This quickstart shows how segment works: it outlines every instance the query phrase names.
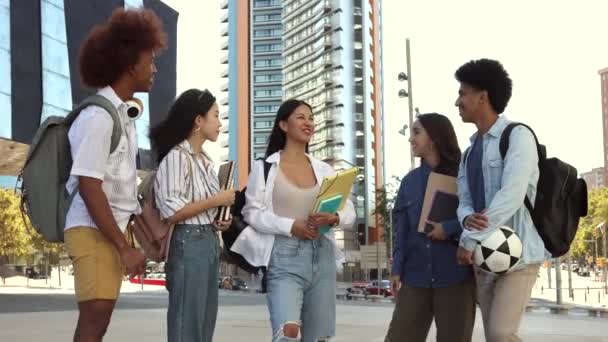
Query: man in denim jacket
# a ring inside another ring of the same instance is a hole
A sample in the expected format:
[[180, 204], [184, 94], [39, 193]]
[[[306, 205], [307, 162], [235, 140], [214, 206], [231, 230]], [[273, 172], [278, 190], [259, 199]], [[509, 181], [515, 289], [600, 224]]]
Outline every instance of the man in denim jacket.
[[539, 175], [537, 149], [533, 134], [526, 127], [518, 126], [512, 130], [508, 152], [503, 161], [499, 149], [499, 143], [502, 132], [511, 121], [502, 115], [512, 94], [512, 81], [502, 65], [497, 60], [481, 59], [466, 63], [457, 70], [455, 76], [460, 83], [459, 95], [455, 104], [458, 108], [463, 122], [474, 123], [478, 130], [471, 138], [471, 146], [461, 162], [458, 177], [459, 204], [458, 217], [464, 228], [458, 252], [458, 261], [462, 264], [471, 264], [474, 248], [478, 242], [482, 241], [500, 226], [512, 227], [523, 243], [522, 259], [512, 272], [499, 276], [476, 269], [479, 302], [483, 318], [486, 341], [493, 342], [522, 341], [516, 334], [541, 263], [549, 256], [524, 204], [525, 195], [534, 203]]

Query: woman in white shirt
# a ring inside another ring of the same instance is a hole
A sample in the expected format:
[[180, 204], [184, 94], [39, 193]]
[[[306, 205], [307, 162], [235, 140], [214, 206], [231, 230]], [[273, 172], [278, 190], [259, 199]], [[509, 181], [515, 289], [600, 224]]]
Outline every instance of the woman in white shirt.
[[354, 208], [350, 199], [339, 214], [313, 214], [312, 209], [323, 179], [336, 173], [331, 166], [306, 154], [315, 129], [311, 105], [291, 98], [280, 106], [269, 141], [265, 161], [271, 164], [266, 182], [264, 178], [264, 161], [257, 161], [249, 178], [243, 217], [251, 225], [245, 229], [234, 244], [232, 250], [242, 255], [253, 265], [267, 267], [267, 296], [272, 328], [273, 341], [301, 341], [324, 341], [335, 334], [336, 264], [342, 262], [342, 253], [336, 248], [333, 230], [321, 235], [318, 229], [325, 226], [351, 226], [356, 218]]
[[171, 241], [168, 260], [165, 266], [166, 276], [166, 287], [169, 292], [169, 305], [167, 317], [169, 342], [182, 341], [212, 342], [218, 308], [219, 247], [217, 229], [225, 230], [231, 222], [215, 222], [218, 207], [232, 205], [235, 197], [234, 191], [220, 191], [218, 177], [214, 170], [214, 164], [202, 148], [204, 143], [209, 140], [213, 142], [217, 140], [221, 125], [218, 108], [215, 97], [207, 90], [190, 89], [179, 96], [171, 108], [168, 117], [150, 131], [151, 144], [158, 157], [159, 166], [155, 182], [155, 199], [162, 218], [175, 225]]

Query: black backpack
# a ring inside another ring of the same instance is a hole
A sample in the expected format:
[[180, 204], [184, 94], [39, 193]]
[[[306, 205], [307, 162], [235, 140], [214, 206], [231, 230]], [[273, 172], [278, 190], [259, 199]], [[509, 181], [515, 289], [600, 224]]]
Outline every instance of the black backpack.
[[[235, 197], [235, 203], [231, 208], [232, 222], [230, 226], [227, 230], [222, 232], [222, 238], [224, 245], [223, 256], [226, 262], [236, 265], [245, 271], [252, 274], [257, 274], [261, 270], [265, 273], [265, 267], [259, 267], [251, 265], [242, 255], [230, 250], [230, 249], [240, 234], [249, 224], [243, 219], [242, 210], [245, 205], [246, 201], [245, 193], [246, 187], [239, 191], [237, 191]], [[269, 171], [272, 165], [264, 160], [264, 180], [267, 181]]]
[[584, 179], [579, 179], [576, 168], [556, 158], [546, 158], [546, 147], [540, 144], [533, 130], [528, 126], [522, 123], [510, 123], [503, 132], [500, 139], [499, 148], [502, 159], [504, 160], [509, 146], [509, 139], [511, 131], [516, 127], [521, 125], [530, 130], [534, 136], [536, 142], [539, 159], [538, 165], [540, 174], [538, 182], [535, 202], [533, 207], [526, 195], [524, 202], [526, 207], [530, 213], [534, 224], [548, 251], [555, 257], [559, 257], [567, 253], [576, 234], [580, 218], [586, 216], [588, 211], [587, 194], [587, 187]]

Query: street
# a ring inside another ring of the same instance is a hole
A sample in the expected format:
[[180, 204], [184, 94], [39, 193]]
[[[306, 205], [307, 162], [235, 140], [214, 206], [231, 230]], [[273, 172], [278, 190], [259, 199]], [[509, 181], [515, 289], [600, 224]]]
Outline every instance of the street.
[[[77, 316], [73, 295], [68, 293], [55, 293], [50, 290], [42, 290], [22, 288], [0, 288], [0, 341], [33, 342], [43, 340], [51, 342], [70, 341]], [[120, 299], [105, 341], [116, 341], [137, 340], [148, 342], [166, 341], [165, 319], [167, 300], [166, 291], [148, 291], [141, 293], [123, 293]], [[270, 331], [264, 295], [221, 291], [219, 315], [215, 335], [215, 342], [242, 341], [270, 341]], [[526, 314], [521, 329], [523, 340], [527, 342], [564, 341], [608, 341], [608, 325], [605, 319], [587, 317], [581, 312], [573, 312], [566, 316], [553, 315], [546, 313], [535, 312]], [[382, 342], [392, 314], [393, 304], [378, 303], [344, 302], [340, 301], [337, 308], [337, 335], [333, 342]], [[481, 318], [478, 311], [474, 341], [484, 341]], [[434, 327], [429, 336], [428, 341], [434, 341]]]

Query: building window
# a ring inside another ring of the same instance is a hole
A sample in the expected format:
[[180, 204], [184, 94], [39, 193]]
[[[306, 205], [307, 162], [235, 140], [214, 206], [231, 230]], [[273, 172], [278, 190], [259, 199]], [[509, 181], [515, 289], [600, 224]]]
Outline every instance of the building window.
[[256, 75], [254, 78], [254, 83], [261, 83], [274, 82], [278, 82], [282, 81], [282, 74], [272, 74], [270, 75]]
[[260, 129], [268, 128], [272, 128], [273, 124], [273, 121], [269, 120], [265, 120], [263, 121], [255, 121], [254, 124], [254, 128], [262, 128]]
[[259, 44], [254, 46], [254, 52], [265, 52], [280, 51], [281, 49], [281, 44]]
[[254, 97], [258, 98], [271, 97], [278, 97], [282, 96], [282, 90], [280, 89], [269, 89], [265, 90], [256, 90], [254, 93]]
[[278, 6], [281, 4], [280, 0], [256, 0], [254, 3], [254, 7], [263, 7]]
[[254, 112], [257, 113], [276, 113], [278, 110], [279, 106], [277, 105], [256, 105], [258, 106], [254, 106]]
[[254, 63], [254, 66], [259, 68], [268, 67], [278, 67], [282, 66], [282, 60], [280, 59], [264, 59], [260, 60], [256, 60]]
[[282, 30], [280, 29], [261, 29], [259, 30], [255, 30], [254, 32], [254, 36], [257, 37], [280, 37], [282, 33]]
[[277, 21], [281, 20], [281, 15], [279, 14], [265, 14], [263, 15], [255, 15], [254, 18], [254, 22], [260, 22]]
[[266, 144], [268, 139], [268, 135], [262, 135], [254, 137], [254, 144], [258, 145], [265, 144]]

